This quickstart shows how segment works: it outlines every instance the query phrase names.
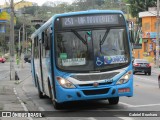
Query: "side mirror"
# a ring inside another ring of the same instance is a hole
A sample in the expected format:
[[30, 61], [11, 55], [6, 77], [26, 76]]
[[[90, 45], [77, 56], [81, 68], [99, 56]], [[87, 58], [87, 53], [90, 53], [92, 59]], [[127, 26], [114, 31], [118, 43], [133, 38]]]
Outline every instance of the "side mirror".
[[130, 21], [127, 21], [128, 25], [129, 33], [130, 42], [133, 43], [135, 42], [134, 31], [134, 23]]

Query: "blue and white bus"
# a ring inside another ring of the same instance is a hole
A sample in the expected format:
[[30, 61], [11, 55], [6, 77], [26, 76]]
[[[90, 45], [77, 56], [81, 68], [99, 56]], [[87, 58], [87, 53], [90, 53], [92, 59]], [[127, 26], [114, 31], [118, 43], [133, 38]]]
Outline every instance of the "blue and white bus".
[[87, 11], [75, 12], [59, 14], [55, 15], [51, 18], [32, 34], [31, 38], [32, 40], [32, 57], [31, 61], [32, 67], [32, 73], [34, 81], [39, 93], [39, 97], [42, 98], [46, 95], [50, 97], [52, 101], [55, 108], [58, 109], [61, 107], [62, 103], [74, 101], [102, 99], [108, 100], [110, 104], [118, 104], [120, 96], [125, 96], [129, 97], [133, 96], [133, 84], [131, 43], [130, 40], [128, 26], [123, 14], [121, 11], [113, 10], [89, 10]]

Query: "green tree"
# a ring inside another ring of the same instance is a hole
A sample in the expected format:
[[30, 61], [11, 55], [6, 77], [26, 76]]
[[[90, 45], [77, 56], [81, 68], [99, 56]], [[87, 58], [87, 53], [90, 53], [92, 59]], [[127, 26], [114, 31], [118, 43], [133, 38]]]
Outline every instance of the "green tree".
[[156, 3], [157, 0], [128, 0], [128, 2], [130, 5], [130, 11], [132, 16], [138, 18], [139, 11], [140, 12], [147, 11], [148, 9], [148, 7], [156, 7], [157, 6]]

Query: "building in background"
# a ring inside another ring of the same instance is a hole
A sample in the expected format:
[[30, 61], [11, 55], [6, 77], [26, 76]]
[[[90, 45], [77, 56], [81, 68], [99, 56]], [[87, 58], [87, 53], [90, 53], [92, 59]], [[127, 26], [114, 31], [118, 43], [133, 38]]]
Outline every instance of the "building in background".
[[[26, 1], [22, 1], [20, 2], [14, 3], [14, 10], [16, 11], [22, 8], [32, 6], [34, 6], [38, 4], [36, 3]], [[4, 5], [0, 5], [0, 8], [7, 8], [11, 5], [7, 2], [6, 1]]]
[[0, 18], [0, 33], [5, 33], [6, 29], [5, 24], [6, 24], [6, 20], [1, 20]]
[[149, 60], [147, 61], [153, 62], [155, 55], [156, 44], [156, 40], [157, 32], [156, 34], [157, 24], [157, 12], [156, 8], [149, 8], [148, 11], [142, 12], [139, 13], [139, 17], [142, 18], [142, 31], [140, 32], [142, 40], [142, 49], [136, 50], [133, 51], [133, 54], [135, 58], [138, 58], [138, 54], [140, 59], [141, 58], [143, 58]]
[[4, 10], [0, 9], [0, 33], [5, 33], [6, 31], [6, 25], [7, 21], [9, 21], [10, 20], [10, 16], [8, 12], [6, 11], [2, 11]]

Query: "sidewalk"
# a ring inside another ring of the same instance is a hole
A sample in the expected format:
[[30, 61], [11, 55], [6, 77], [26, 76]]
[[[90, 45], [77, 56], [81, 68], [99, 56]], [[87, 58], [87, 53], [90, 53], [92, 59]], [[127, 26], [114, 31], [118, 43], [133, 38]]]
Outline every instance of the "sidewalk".
[[[27, 95], [24, 91], [23, 87], [25, 80], [31, 79], [31, 67], [29, 63], [25, 63], [24, 66], [24, 68], [19, 68], [16, 66], [15, 65], [15, 69], [18, 73], [18, 75], [20, 79], [21, 80], [10, 80], [9, 73], [7, 74], [8, 75], [4, 74], [4, 79], [0, 79], [0, 120], [44, 120], [44, 118], [40, 118], [24, 117], [9, 117], [8, 114], [5, 117], [4, 114], [6, 115], [6, 112], [10, 112], [8, 113], [14, 115], [14, 112], [22, 113], [24, 111], [28, 112], [29, 111], [35, 111], [39, 110], [35, 104]], [[17, 82], [15, 81], [22, 81], [17, 84]], [[1, 116], [3, 115], [3, 117]], [[3, 114], [2, 113], [3, 111]]]
[[15, 89], [14, 91], [15, 85], [16, 87], [15, 81], [6, 80], [8, 81], [1, 80], [0, 83], [0, 111], [24, 111], [24, 110], [15, 93]]
[[[19, 85], [17, 83], [16, 85], [16, 80], [10, 80], [8, 75], [7, 77], [6, 75], [6, 78], [2, 80], [0, 80], [0, 111], [24, 111], [24, 107], [23, 107], [22, 103], [19, 98], [15, 88]], [[31, 75], [30, 70], [30, 68], [25, 66], [27, 68], [19, 68], [18, 75], [20, 79], [20, 81], [24, 82], [22, 81], [26, 79], [27, 79], [29, 75], [30, 76]], [[1, 117], [0, 119], [1, 120]]]
[[158, 74], [160, 74], [160, 66], [158, 69], [154, 63], [151, 63], [152, 68], [152, 72]]

